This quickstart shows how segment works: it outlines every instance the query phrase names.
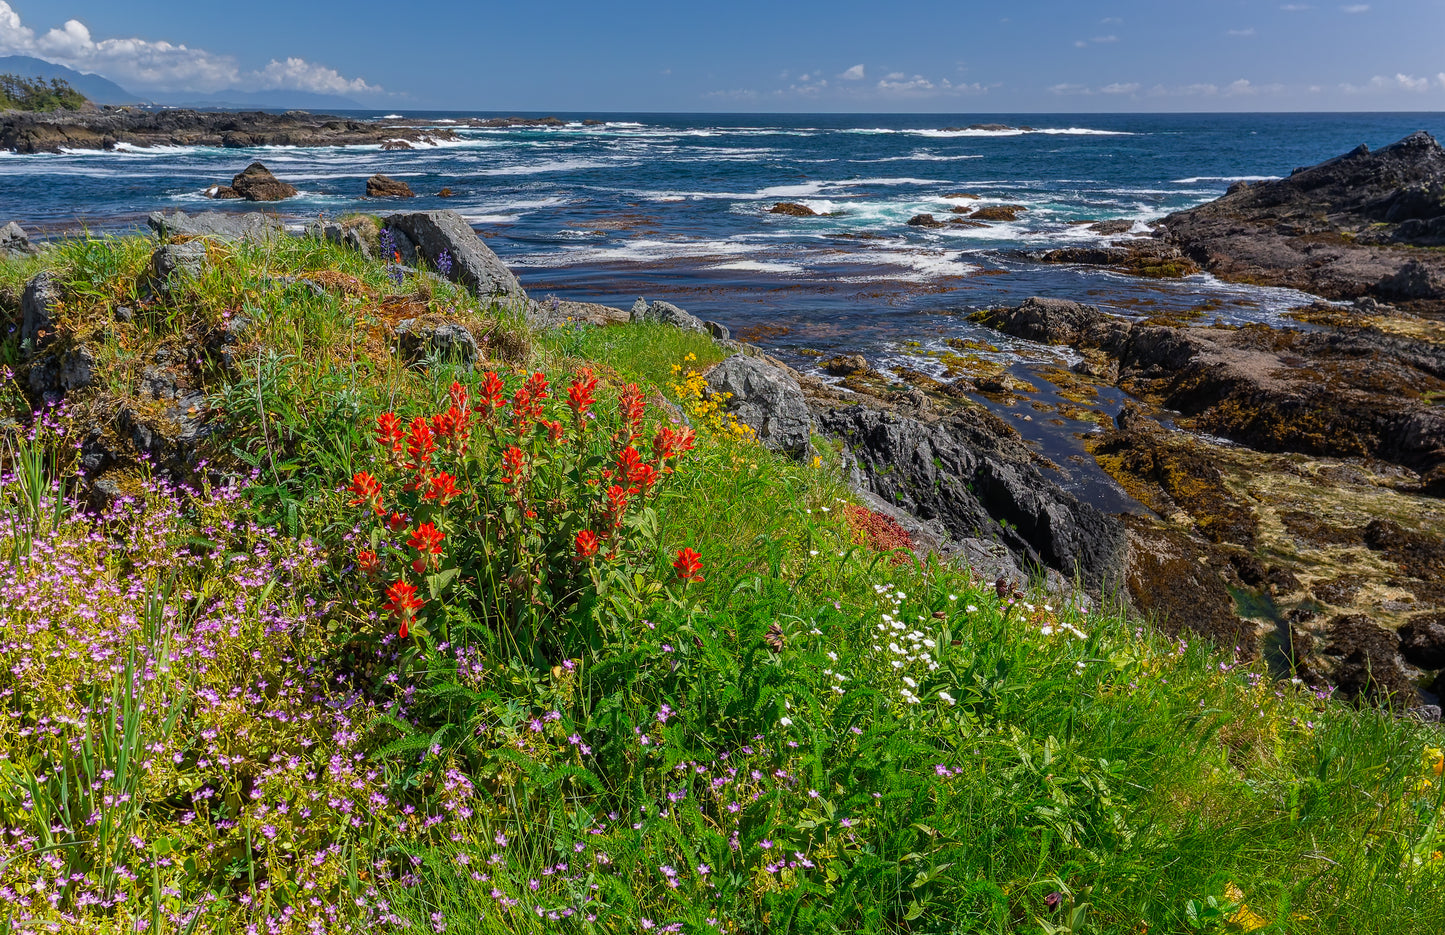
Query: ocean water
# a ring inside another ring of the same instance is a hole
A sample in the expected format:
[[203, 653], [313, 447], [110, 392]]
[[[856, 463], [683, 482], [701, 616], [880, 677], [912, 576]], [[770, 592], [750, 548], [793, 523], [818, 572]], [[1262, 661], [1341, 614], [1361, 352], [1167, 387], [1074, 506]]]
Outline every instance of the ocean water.
[[[823, 352], [861, 351], [882, 369], [901, 363], [929, 372], [950, 338], [981, 338], [996, 344], [1000, 359], [1013, 362], [1017, 348], [966, 320], [971, 310], [1042, 295], [1077, 299], [1132, 316], [1207, 306], [1209, 319], [1270, 322], [1310, 298], [1288, 290], [1229, 285], [1204, 275], [1168, 282], [1140, 280], [1100, 270], [1036, 263], [1027, 251], [1107, 241], [1078, 222], [1128, 218], [1143, 233], [1149, 220], [1218, 197], [1235, 180], [1278, 177], [1366, 143], [1376, 149], [1421, 128], [1445, 139], [1445, 113], [1259, 115], [739, 115], [557, 114], [571, 123], [561, 128], [459, 129], [459, 141], [388, 153], [378, 147], [217, 149], [181, 147], [0, 157], [0, 217], [46, 233], [132, 230], [154, 209], [253, 211], [253, 204], [210, 201], [202, 192], [258, 159], [301, 190], [300, 197], [270, 206], [298, 227], [320, 214], [448, 207], [464, 215], [539, 299], [549, 295], [629, 307], [637, 296], [667, 300], [727, 326], [807, 370]], [[956, 204], [1023, 206], [1017, 222], [929, 230], [905, 224], [920, 212], [946, 219]], [[405, 181], [421, 196], [405, 203], [366, 200], [363, 181], [378, 171]], [[1066, 452], [1077, 423], [1028, 431], [1048, 452]], [[778, 201], [802, 202], [821, 216], [795, 217], [768, 213]], [[400, 114], [416, 122], [503, 114]], [[997, 131], [949, 129], [983, 122], [1032, 129]]]

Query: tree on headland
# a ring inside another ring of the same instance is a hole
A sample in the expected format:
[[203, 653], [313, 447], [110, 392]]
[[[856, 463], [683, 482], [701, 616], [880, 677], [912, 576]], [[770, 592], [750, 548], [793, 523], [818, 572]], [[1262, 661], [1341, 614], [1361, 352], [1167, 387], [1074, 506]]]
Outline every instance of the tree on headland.
[[0, 78], [0, 110], [46, 111], [65, 110], [73, 111], [81, 109], [87, 103], [87, 99], [64, 80], [56, 77], [48, 81], [42, 78], [31, 79], [12, 74], [2, 74]]

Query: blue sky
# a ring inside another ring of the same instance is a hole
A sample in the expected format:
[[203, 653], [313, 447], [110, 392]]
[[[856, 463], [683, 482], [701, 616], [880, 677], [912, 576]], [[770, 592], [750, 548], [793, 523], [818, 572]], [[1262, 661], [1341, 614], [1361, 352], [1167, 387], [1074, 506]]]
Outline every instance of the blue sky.
[[111, 78], [132, 90], [159, 95], [227, 88], [303, 90], [342, 94], [374, 107], [520, 111], [1049, 112], [1329, 110], [1445, 110], [1445, 0], [1356, 3], [1293, 3], [1202, 0], [1193, 3], [1020, 1], [1012, 2], [748, 0], [718, 4], [545, 0], [517, 3], [372, 0], [249, 0], [244, 4], [157, 0], [0, 0], [0, 54], [29, 54]]

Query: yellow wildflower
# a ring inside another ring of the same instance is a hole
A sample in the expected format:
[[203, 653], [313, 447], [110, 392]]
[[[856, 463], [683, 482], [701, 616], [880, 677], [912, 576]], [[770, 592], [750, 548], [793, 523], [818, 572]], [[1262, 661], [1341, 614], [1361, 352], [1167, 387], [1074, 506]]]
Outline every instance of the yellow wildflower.
[[1231, 902], [1238, 904], [1238, 908], [1226, 917], [1226, 921], [1246, 932], [1251, 932], [1265, 927], [1269, 924], [1267, 919], [1250, 909], [1245, 902], [1244, 893], [1232, 882], [1225, 887], [1225, 897]]

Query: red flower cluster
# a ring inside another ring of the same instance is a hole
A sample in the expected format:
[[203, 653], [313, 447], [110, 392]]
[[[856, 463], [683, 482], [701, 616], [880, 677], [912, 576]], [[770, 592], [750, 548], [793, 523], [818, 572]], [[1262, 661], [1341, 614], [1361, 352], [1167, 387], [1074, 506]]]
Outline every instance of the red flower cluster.
[[568, 404], [578, 418], [587, 414], [590, 407], [595, 404], [595, 391], [598, 380], [590, 368], [582, 368], [578, 372], [568, 391]]
[[701, 556], [693, 548], [688, 547], [678, 550], [676, 558], [672, 565], [676, 572], [678, 578], [687, 583], [703, 581]]
[[[660, 427], [647, 446], [641, 439], [648, 405], [637, 384], [628, 384], [618, 393], [615, 432], [595, 434], [598, 376], [586, 367], [576, 372], [563, 398], [553, 403], [547, 376], [529, 372], [509, 395], [503, 378], [494, 372], [483, 373], [471, 389], [453, 381], [443, 411], [404, 420], [390, 411], [375, 418], [375, 437], [389, 471], [357, 471], [347, 488], [352, 506], [366, 507], [388, 531], [387, 550], [360, 549], [356, 565], [365, 576], [385, 582], [385, 605], [404, 638], [426, 602], [418, 594], [419, 577], [441, 570], [455, 552], [455, 563], [472, 568], [474, 562], [497, 562], [497, 580], [530, 593], [532, 607], [559, 600], [577, 600], [579, 562], [595, 575], [598, 561], [627, 561], [652, 553], [643, 540], [649, 525], [629, 522], [630, 515], [646, 507], [661, 481], [695, 442], [691, 428]], [[694, 550], [684, 549], [672, 564], [683, 583], [702, 581], [702, 561]], [[393, 483], [400, 488], [396, 504], [386, 502]], [[476, 549], [478, 536], [487, 548]], [[564, 404], [571, 418], [560, 416]]]

